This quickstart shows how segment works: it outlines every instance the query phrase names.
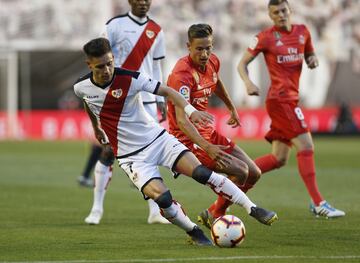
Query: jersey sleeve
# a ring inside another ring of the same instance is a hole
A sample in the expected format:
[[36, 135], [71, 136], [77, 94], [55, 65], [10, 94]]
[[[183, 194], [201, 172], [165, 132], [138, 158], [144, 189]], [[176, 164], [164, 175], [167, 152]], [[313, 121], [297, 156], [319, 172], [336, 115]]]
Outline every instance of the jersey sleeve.
[[266, 39], [264, 35], [265, 34], [260, 33], [254, 37], [247, 50], [249, 52], [254, 56], [258, 55], [259, 53], [264, 52], [266, 45]]
[[74, 91], [75, 95], [81, 99], [83, 99], [83, 94], [80, 90], [78, 86], [78, 85], [75, 84], [73, 87], [74, 87]]
[[304, 53], [306, 54], [310, 53], [314, 53], [315, 52], [312, 41], [311, 35], [309, 31], [305, 25], [304, 24], [305, 38], [306, 39]]
[[190, 102], [191, 92], [193, 87], [192, 78], [190, 77], [188, 72], [176, 72], [178, 73], [173, 73], [169, 76], [168, 80], [167, 85], [178, 92], [183, 96], [186, 101]]
[[158, 33], [157, 38], [155, 43], [156, 45], [154, 49], [154, 54], [153, 59], [156, 60], [162, 59], [165, 58], [166, 51], [165, 44], [165, 39], [163, 30], [162, 30]]
[[140, 73], [138, 76], [137, 80], [136, 78], [136, 83], [135, 87], [139, 92], [142, 91], [148, 92], [151, 93], [156, 94], [158, 89], [160, 86], [160, 82], [151, 78], [145, 73]]

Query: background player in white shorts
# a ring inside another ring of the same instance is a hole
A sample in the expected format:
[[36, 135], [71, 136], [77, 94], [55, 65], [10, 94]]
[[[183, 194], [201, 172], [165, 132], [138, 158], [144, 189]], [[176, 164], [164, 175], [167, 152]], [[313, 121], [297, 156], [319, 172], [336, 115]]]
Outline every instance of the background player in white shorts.
[[[151, 4], [150, 0], [143, 1], [135, 0], [129, 0], [131, 11], [123, 15], [116, 16], [108, 21], [105, 26], [104, 31], [101, 35], [109, 40], [115, 58], [114, 60], [115, 66], [146, 73], [153, 79], [162, 81], [162, 74], [160, 61], [165, 58], [165, 44], [164, 33], [160, 26], [147, 16]], [[103, 204], [107, 187], [110, 181], [112, 174], [112, 166], [114, 159], [110, 147], [105, 146], [95, 166], [95, 181], [93, 205], [90, 213], [85, 222], [91, 224], [98, 224], [103, 214]], [[155, 95], [147, 92], [140, 92], [141, 97], [146, 111], [156, 121], [158, 121], [158, 107], [162, 115], [162, 120], [166, 119], [166, 110], [164, 97]], [[156, 223], [169, 223], [160, 213], [159, 206], [152, 200], [148, 199], [149, 211], [149, 215], [147, 221], [149, 224]], [[97, 151], [96, 146], [92, 150]]]

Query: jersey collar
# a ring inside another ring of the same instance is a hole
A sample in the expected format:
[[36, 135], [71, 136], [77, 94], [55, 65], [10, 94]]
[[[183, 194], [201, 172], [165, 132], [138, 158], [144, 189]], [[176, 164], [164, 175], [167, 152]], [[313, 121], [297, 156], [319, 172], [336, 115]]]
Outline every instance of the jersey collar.
[[112, 78], [111, 81], [110, 81], [107, 83], [103, 85], [100, 85], [98, 84], [94, 81], [92, 71], [90, 75], [90, 80], [92, 83], [94, 85], [102, 89], [105, 89], [110, 86], [113, 82], [115, 75], [115, 71]]
[[275, 32], [276, 31], [277, 31], [284, 34], [288, 34], [292, 33], [293, 29], [294, 29], [294, 25], [291, 24], [291, 29], [292, 30], [288, 31], [279, 27], [273, 26]]
[[195, 64], [190, 56], [191, 55], [188, 55], [188, 59], [192, 67], [194, 68], [198, 71], [202, 73], [206, 72], [207, 66], [206, 64], [204, 69], [203, 69], [198, 65]]
[[136, 16], [130, 11], [129, 10], [128, 15], [132, 21], [133, 20], [136, 23], [140, 25], [144, 25], [145, 24], [149, 21], [149, 17], [148, 16], [141, 18]]

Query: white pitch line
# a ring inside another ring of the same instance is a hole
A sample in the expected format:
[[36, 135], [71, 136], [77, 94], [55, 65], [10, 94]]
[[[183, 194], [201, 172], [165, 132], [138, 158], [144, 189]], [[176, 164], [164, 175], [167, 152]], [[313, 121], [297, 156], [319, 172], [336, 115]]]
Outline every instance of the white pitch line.
[[263, 259], [267, 260], [280, 259], [322, 259], [335, 260], [333, 259], [345, 260], [360, 259], [360, 255], [336, 256], [280, 256], [274, 255], [272, 256], [243, 256], [221, 257], [208, 257], [186, 258], [181, 258], [147, 259], [123, 259], [115, 260], [117, 259], [111, 260], [75, 260], [53, 261], [0, 261], [0, 263], [138, 263], [161, 262], [175, 262], [198, 261], [215, 261], [222, 260], [220, 261], [233, 260], [244, 260]]

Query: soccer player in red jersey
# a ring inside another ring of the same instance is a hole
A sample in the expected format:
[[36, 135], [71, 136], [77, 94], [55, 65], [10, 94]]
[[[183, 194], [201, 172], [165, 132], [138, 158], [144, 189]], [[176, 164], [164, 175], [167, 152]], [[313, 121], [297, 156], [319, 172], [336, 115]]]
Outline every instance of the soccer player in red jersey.
[[[212, 53], [213, 43], [213, 39], [212, 28], [206, 24], [195, 24], [190, 27], [188, 31], [188, 45], [189, 55], [178, 60], [169, 77], [167, 82], [168, 86], [179, 92], [190, 103], [198, 110], [203, 111], [207, 110], [209, 97], [213, 94], [217, 95], [225, 104], [229, 110], [231, 116], [228, 122], [233, 128], [240, 126], [240, 120], [236, 109], [224, 85], [219, 76], [220, 62], [217, 56]], [[204, 127], [195, 127], [188, 119], [180, 108], [168, 102], [168, 109], [169, 131], [193, 152], [203, 165], [217, 172], [227, 174], [231, 180], [245, 192], [257, 181], [260, 176], [260, 170], [242, 149], [229, 139], [220, 134], [210, 126]], [[198, 220], [210, 229], [213, 219], [225, 214], [226, 209], [232, 202], [219, 195], [217, 201], [199, 215]], [[276, 215], [272, 215], [274, 220], [276, 220]]]
[[316, 216], [335, 217], [340, 217], [346, 214], [342, 211], [334, 208], [327, 203], [319, 192], [316, 180], [314, 158], [314, 147], [311, 135], [303, 114], [298, 104], [299, 100], [299, 80], [304, 58], [308, 68], [313, 69], [318, 66], [318, 60], [315, 54], [311, 39], [311, 35], [305, 25], [291, 24], [290, 17], [291, 11], [287, 0], [270, 0], [268, 6], [269, 15], [274, 25], [258, 34], [243, 56], [238, 66], [238, 71], [246, 87], [248, 95], [259, 96], [260, 90], [249, 78], [247, 66], [259, 53], [263, 53], [270, 76], [271, 82], [266, 101], [266, 108], [271, 120], [270, 130], [265, 137], [272, 145], [272, 153], [258, 158], [254, 161], [263, 173], [284, 166], [288, 160], [291, 147], [295, 146], [297, 153], [298, 170], [312, 199], [311, 210]]

